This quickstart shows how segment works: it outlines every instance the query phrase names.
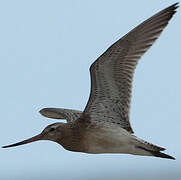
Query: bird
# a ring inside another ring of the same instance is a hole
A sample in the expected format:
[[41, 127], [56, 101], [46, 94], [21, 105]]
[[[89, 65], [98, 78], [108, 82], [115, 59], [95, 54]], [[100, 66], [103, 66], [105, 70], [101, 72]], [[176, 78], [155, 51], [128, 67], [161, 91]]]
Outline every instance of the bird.
[[155, 145], [137, 137], [134, 133], [130, 123], [130, 109], [132, 89], [134, 71], [140, 58], [153, 44], [158, 38], [178, 8], [178, 3], [176, 3], [162, 10], [143, 22], [125, 35], [108, 48], [103, 54], [94, 61], [90, 67], [91, 85], [90, 95], [86, 106], [83, 111], [59, 108], [45, 108], [39, 111], [44, 116], [48, 118], [59, 119], [65, 119], [67, 122], [59, 122], [48, 125], [41, 133], [33, 137], [20, 142], [2, 147], [3, 148], [7, 148], [21, 145], [41, 140], [49, 140], [58, 143], [65, 149], [70, 151], [94, 154], [111, 153], [127, 154], [144, 156], [161, 157], [159, 158], [175, 159], [175, 158], [162, 152], [165, 148]]

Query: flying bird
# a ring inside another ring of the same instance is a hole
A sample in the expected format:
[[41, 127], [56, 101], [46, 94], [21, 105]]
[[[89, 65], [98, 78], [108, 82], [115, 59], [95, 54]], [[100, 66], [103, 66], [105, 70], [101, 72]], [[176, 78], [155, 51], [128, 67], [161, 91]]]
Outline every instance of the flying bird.
[[75, 110], [58, 108], [45, 108], [39, 111], [45, 117], [56, 119], [66, 119], [68, 123], [56, 123], [49, 125], [39, 134], [33, 137], [23, 141], [3, 147], [6, 148], [21, 145], [40, 140], [49, 140], [60, 144], [67, 150], [72, 151], [96, 154], [103, 153], [120, 153], [147, 156], [154, 156], [163, 158], [174, 159], [175, 158], [162, 152], [165, 149], [136, 137], [131, 126], [129, 117], [133, 75], [137, 64], [142, 55], [148, 50], [160, 35], [178, 8], [178, 2], [159, 12], [139, 25], [124, 36], [108, 48], [90, 67], [91, 85], [91, 90], [88, 102], [83, 112]]

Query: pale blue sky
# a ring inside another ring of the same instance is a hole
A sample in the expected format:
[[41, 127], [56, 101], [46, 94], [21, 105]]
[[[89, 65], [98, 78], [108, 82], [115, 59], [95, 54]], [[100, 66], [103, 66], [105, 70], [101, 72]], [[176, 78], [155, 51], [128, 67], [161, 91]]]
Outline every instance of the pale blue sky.
[[[136, 1], [104, 0], [65, 0], [33, 0], [29, 1], [19, 0], [0, 0], [0, 80], [1, 84], [0, 107], [1, 111], [0, 144], [5, 145], [23, 140], [39, 133], [46, 126], [56, 121], [42, 117], [38, 112], [43, 107], [59, 107], [83, 110], [89, 96], [90, 86], [89, 67], [94, 60], [100, 55], [114, 42], [141, 22], [162, 9], [176, 2], [169, 0]], [[179, 9], [157, 42], [142, 58], [135, 73], [131, 111], [131, 123], [137, 136], [155, 144], [167, 148], [167, 153], [176, 157], [176, 161], [157, 158], [117, 154], [93, 155], [66, 151], [60, 145], [47, 141], [43, 141], [8, 149], [0, 149], [0, 179], [7, 180], [47, 180], [51, 179], [76, 180], [88, 180], [97, 179], [102, 180], [119, 179], [130, 180], [157, 179], [162, 178], [166, 180], [178, 180], [181, 175], [181, 153], [180, 136], [181, 121], [180, 114], [181, 88], [180, 79], [181, 75], [180, 42], [180, 24], [181, 14]]]

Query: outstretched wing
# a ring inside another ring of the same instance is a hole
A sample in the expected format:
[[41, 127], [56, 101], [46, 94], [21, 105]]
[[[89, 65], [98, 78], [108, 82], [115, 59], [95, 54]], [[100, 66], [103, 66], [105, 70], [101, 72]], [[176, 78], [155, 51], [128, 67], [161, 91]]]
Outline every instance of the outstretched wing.
[[133, 77], [134, 71], [138, 62], [141, 57], [152, 45], [159, 36], [168, 23], [168, 22], [176, 11], [174, 10], [178, 7], [177, 3], [161, 11], [144, 22], [131, 31], [122, 38], [115, 43], [110, 47], [92, 64], [90, 68], [91, 80], [91, 91], [88, 103], [84, 111], [84, 115], [90, 116], [91, 121], [99, 123], [104, 122], [108, 122], [118, 124], [123, 128], [133, 134], [129, 119], [130, 103], [132, 84]]
[[74, 121], [80, 117], [82, 113], [81, 111], [69, 109], [55, 108], [45, 108], [39, 111], [41, 115], [42, 115], [49, 118], [58, 119], [65, 119], [68, 121], [66, 122]]

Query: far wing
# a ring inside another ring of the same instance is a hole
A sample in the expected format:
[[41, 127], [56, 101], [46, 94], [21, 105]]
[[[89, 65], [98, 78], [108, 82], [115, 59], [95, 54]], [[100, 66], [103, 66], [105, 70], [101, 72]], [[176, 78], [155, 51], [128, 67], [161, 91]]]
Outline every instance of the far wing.
[[66, 122], [74, 121], [80, 117], [82, 113], [81, 111], [69, 109], [57, 108], [45, 108], [41, 110], [40, 109], [40, 114], [46, 117], [56, 119], [65, 119], [68, 121]]

